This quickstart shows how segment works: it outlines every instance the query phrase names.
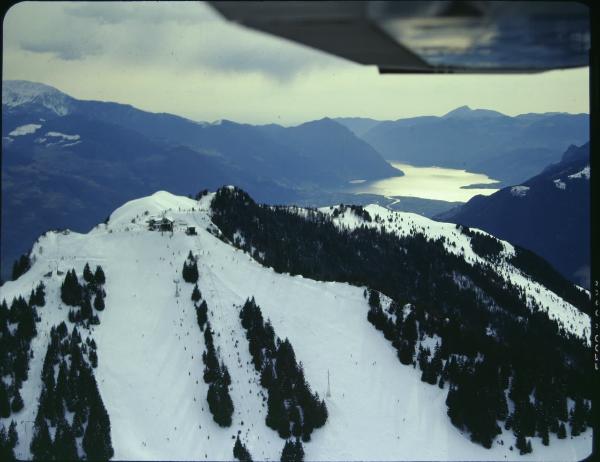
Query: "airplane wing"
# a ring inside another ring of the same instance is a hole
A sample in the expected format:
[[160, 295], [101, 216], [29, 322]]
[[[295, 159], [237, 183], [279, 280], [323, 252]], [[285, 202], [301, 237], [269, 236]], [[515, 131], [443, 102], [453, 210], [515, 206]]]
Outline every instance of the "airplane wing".
[[582, 3], [561, 1], [456, 1], [244, 1], [238, 2], [216, 1], [209, 2], [222, 16], [241, 25], [287, 39], [361, 64], [376, 65], [382, 73], [451, 73], [532, 72], [585, 66], [589, 65], [590, 33], [590, 18], [588, 7]]

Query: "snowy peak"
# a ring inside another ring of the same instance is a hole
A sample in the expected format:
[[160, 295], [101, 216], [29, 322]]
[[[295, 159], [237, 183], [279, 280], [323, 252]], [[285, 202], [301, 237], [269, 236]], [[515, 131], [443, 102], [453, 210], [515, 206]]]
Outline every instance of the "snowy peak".
[[2, 105], [11, 108], [15, 108], [21, 106], [38, 104], [58, 115], [65, 115], [69, 113], [73, 102], [73, 98], [51, 86], [39, 83], [21, 80], [5, 80], [2, 84]]
[[[512, 400], [505, 384], [488, 404], [505, 395], [510, 405], [497, 424], [494, 418], [488, 445], [469, 435], [470, 429], [453, 420], [449, 411], [462, 408], [457, 390], [472, 398], [471, 377], [488, 357], [460, 348], [461, 326], [470, 322], [472, 335], [485, 336], [512, 359], [516, 345], [502, 343], [503, 329], [522, 332], [524, 341], [542, 336], [553, 347], [538, 352], [550, 361], [566, 340], [572, 343], [574, 366], [555, 361], [563, 376], [580, 371], [582, 337], [589, 340], [590, 318], [510, 264], [517, 248], [477, 230], [433, 221], [419, 215], [391, 211], [379, 206], [335, 206], [319, 209], [261, 206], [242, 190], [231, 186], [190, 199], [163, 191], [125, 203], [89, 233], [48, 232], [37, 241], [30, 254], [31, 269], [0, 287], [0, 301], [27, 295], [42, 280], [46, 291], [45, 307], [39, 309], [38, 334], [32, 339], [29, 375], [20, 388], [25, 407], [13, 415], [20, 436], [15, 452], [19, 459], [30, 459], [31, 430], [44, 382], [41, 375], [51, 327], [63, 322], [73, 325], [61, 290], [67, 274], [72, 271], [86, 282], [85, 264], [102, 265], [104, 301], [96, 324], [80, 327], [83, 335], [94, 338], [98, 359], [94, 374], [109, 417], [115, 460], [230, 460], [237, 433], [255, 460], [279, 460], [286, 437], [271, 427], [275, 398], [267, 399], [276, 376], [257, 372], [252, 344], [241, 315], [246, 300], [255, 299], [264, 319], [280, 339], [287, 339], [311, 389], [326, 400], [328, 419], [303, 445], [307, 460], [521, 460], [520, 453], [512, 449], [515, 434], [502, 423], [522, 400]], [[228, 389], [234, 406], [231, 426], [222, 427], [210, 413], [210, 385], [202, 359], [208, 345], [196, 302], [202, 302], [209, 321], [213, 348], [230, 373]], [[536, 460], [583, 458], [591, 451], [591, 432], [579, 426], [580, 435], [564, 441], [551, 432], [548, 446], [528, 432]], [[526, 300], [514, 299], [529, 325], [501, 313], [507, 304], [486, 294], [492, 278], [499, 288], [507, 284], [521, 289]], [[372, 287], [383, 279], [377, 274], [370, 282], [362, 278], [365, 269], [393, 274], [392, 288], [407, 283], [406, 298]], [[553, 331], [538, 331], [546, 314], [574, 336], [569, 341]], [[445, 304], [423, 305], [438, 284], [442, 284]], [[326, 267], [351, 271], [345, 278], [314, 277]], [[452, 299], [456, 291], [476, 295], [470, 310], [463, 309], [466, 298]], [[571, 394], [558, 397], [565, 406], [587, 408]], [[184, 273], [187, 264], [196, 267], [196, 278], [191, 284]], [[280, 265], [293, 261], [307, 262], [299, 272]], [[480, 312], [488, 322], [468, 313], [484, 307], [490, 308]], [[489, 408], [479, 403], [476, 409], [466, 409], [466, 414]], [[423, 273], [430, 264], [439, 265], [428, 275]], [[337, 251], [334, 259], [327, 253], [332, 244]], [[459, 311], [438, 313], [452, 305]], [[3, 417], [1, 423], [8, 428], [9, 420]]]

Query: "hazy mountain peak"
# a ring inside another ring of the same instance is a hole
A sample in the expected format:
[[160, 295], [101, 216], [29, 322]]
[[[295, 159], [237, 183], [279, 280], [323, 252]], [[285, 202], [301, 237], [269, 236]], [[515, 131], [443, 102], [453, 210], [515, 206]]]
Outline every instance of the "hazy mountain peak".
[[472, 109], [467, 105], [463, 105], [449, 112], [442, 117], [447, 118], [461, 118], [498, 117], [505, 115], [496, 111], [484, 109]]
[[55, 88], [45, 84], [22, 80], [5, 80], [2, 84], [2, 104], [11, 108], [31, 104], [40, 104], [58, 115], [65, 115], [69, 113], [71, 97]]

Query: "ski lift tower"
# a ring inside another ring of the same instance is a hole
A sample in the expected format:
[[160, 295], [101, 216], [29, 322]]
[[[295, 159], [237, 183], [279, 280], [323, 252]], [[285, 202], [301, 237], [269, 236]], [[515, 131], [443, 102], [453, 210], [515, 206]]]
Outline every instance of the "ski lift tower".
[[328, 378], [327, 389], [326, 396], [327, 398], [331, 397], [330, 386], [330, 374], [328, 369], [327, 374], [327, 380]]

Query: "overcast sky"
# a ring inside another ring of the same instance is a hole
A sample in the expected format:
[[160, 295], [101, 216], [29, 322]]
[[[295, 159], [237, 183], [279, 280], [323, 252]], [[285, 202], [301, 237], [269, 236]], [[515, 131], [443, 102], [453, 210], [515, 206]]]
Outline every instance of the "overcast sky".
[[199, 121], [228, 119], [240, 122], [295, 124], [324, 117], [359, 116], [380, 119], [395, 119], [419, 115], [441, 115], [461, 105], [497, 110], [510, 115], [531, 112], [561, 111], [574, 113], [588, 112], [588, 68], [531, 75], [379, 75], [376, 67], [358, 65], [314, 50], [228, 23], [203, 2], [123, 2], [91, 3], [25, 2], [13, 6], [5, 16], [3, 44], [3, 78], [37, 81], [51, 85], [77, 98], [113, 101], [130, 104], [145, 110], [178, 114]]

